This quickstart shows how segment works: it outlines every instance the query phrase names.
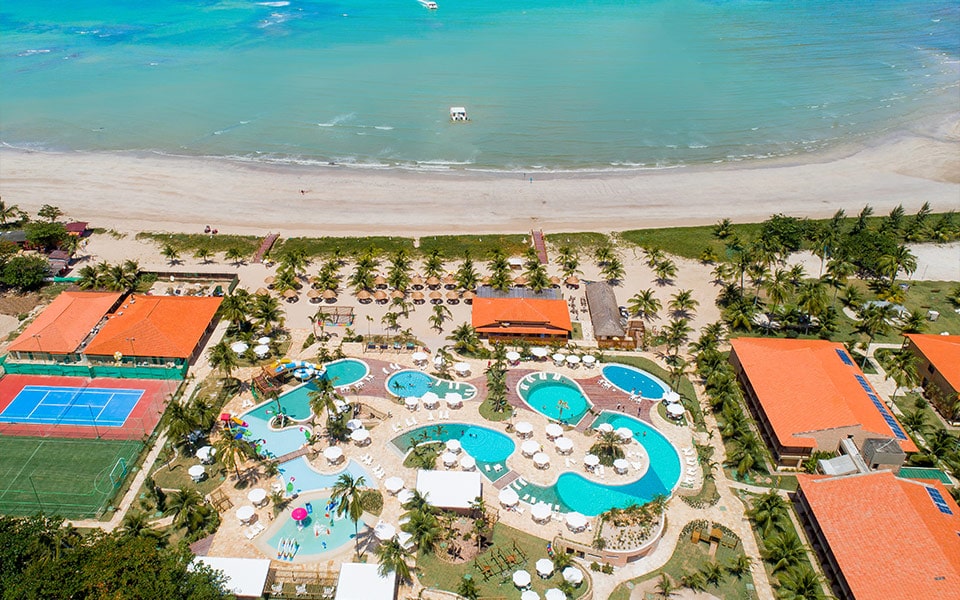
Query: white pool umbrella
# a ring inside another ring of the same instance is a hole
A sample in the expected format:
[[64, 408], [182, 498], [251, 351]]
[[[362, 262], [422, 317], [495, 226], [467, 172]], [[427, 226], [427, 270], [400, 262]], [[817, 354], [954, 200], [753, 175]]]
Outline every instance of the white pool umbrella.
[[528, 586], [531, 582], [531, 577], [530, 573], [524, 570], [520, 570], [513, 573], [512, 579], [515, 586], [521, 588]]
[[241, 341], [233, 343], [230, 347], [235, 353], [240, 354], [244, 352], [249, 348], [248, 344]]
[[682, 405], [678, 404], [671, 404], [666, 407], [667, 413], [671, 416], [676, 417], [681, 417], [684, 413], [684, 409]]
[[254, 507], [250, 505], [244, 505], [237, 509], [236, 514], [238, 519], [242, 522], [246, 522], [250, 520], [253, 516], [255, 511]]
[[419, 398], [413, 397], [408, 397], [404, 399], [404, 403], [407, 408], [413, 410], [418, 406], [420, 402]]
[[413, 499], [414, 495], [414, 491], [407, 489], [403, 489], [398, 493], [397, 497], [401, 505], [405, 505]]
[[664, 399], [669, 403], [676, 403], [680, 401], [681, 397], [677, 392], [673, 391], [669, 391], [664, 395]]
[[509, 361], [518, 361], [521, 357], [520, 353], [519, 353], [515, 351], [508, 351], [505, 356], [505, 358]]
[[535, 505], [531, 508], [531, 515], [534, 520], [539, 521], [545, 521], [550, 519], [551, 513], [551, 506], [542, 502]]
[[501, 504], [506, 507], [511, 507], [516, 505], [519, 501], [519, 497], [516, 491], [509, 487], [506, 487], [498, 493], [498, 498]]
[[413, 361], [419, 363], [427, 361], [428, 356], [425, 352], [419, 351], [413, 353], [411, 357]]
[[543, 358], [547, 356], [549, 352], [546, 348], [542, 347], [535, 347], [530, 350], [532, 355], [538, 358]]
[[270, 349], [268, 345], [258, 345], [253, 348], [254, 353], [258, 356], [264, 356], [269, 353]]
[[324, 449], [323, 454], [326, 460], [331, 463], [335, 462], [339, 460], [343, 457], [343, 453], [342, 449], [336, 446], [332, 446]]
[[384, 486], [387, 491], [392, 494], [395, 494], [399, 492], [404, 488], [404, 481], [399, 477], [394, 476], [387, 478], [384, 482]]
[[598, 465], [600, 461], [598, 456], [591, 454], [586, 454], [583, 460], [584, 465], [590, 467], [594, 467]]
[[567, 513], [565, 520], [568, 526], [573, 531], [579, 531], [586, 527], [587, 521], [586, 517], [582, 514], [578, 512]]
[[562, 571], [562, 575], [565, 581], [574, 585], [579, 585], [583, 580], [583, 573], [577, 568], [572, 566], [568, 566]]
[[620, 458], [615, 460], [613, 464], [614, 470], [618, 473], [622, 474], [627, 472], [629, 467], [629, 463], [624, 459]]
[[363, 424], [361, 420], [357, 419], [349, 419], [346, 424], [347, 428], [352, 432], [363, 428]]
[[464, 373], [469, 372], [471, 368], [469, 363], [465, 362], [457, 362], [454, 366], [454, 370], [459, 373]]
[[559, 425], [555, 423], [549, 423], [545, 428], [545, 432], [550, 439], [559, 437], [563, 435], [563, 428]]
[[456, 408], [461, 406], [463, 401], [462, 394], [454, 392], [450, 392], [445, 394], [444, 399], [448, 407], [452, 408]]
[[529, 457], [535, 454], [540, 451], [540, 444], [533, 439], [524, 441], [521, 445], [521, 451], [523, 455]]
[[609, 423], [603, 423], [596, 427], [597, 431], [604, 432], [611, 432], [614, 430], [613, 426]]
[[465, 471], [471, 471], [476, 468], [476, 462], [473, 456], [465, 455], [461, 457], [459, 462], [461, 469]]
[[537, 571], [538, 575], [545, 578], [550, 576], [554, 570], [554, 564], [550, 559], [546, 558], [542, 558], [536, 561], [535, 567]]
[[446, 442], [445, 446], [447, 451], [454, 453], [459, 453], [462, 448], [460, 441], [455, 439], [451, 439]]
[[370, 434], [368, 430], [364, 429], [357, 429], [350, 434], [351, 440], [357, 443], [361, 443], [366, 441], [370, 439]]
[[519, 435], [524, 436], [531, 434], [533, 430], [533, 425], [525, 421], [521, 421], [516, 424], [515, 429]]
[[550, 461], [549, 457], [550, 456], [543, 452], [539, 452], [533, 455], [533, 461], [537, 467], [542, 468], [548, 466]]
[[633, 438], [633, 431], [626, 427], [621, 427], [616, 429], [616, 435], [622, 439], [629, 440]]
[[567, 356], [561, 353], [554, 353], [551, 358], [557, 363], [561, 363], [565, 361], [566, 357]]
[[555, 446], [558, 452], [565, 454], [571, 452], [574, 446], [573, 442], [571, 439], [564, 437], [559, 437], [554, 440]]
[[566, 362], [571, 365], [575, 365], [580, 363], [581, 361], [580, 357], [575, 355], [570, 355], [566, 357]]
[[564, 592], [557, 588], [551, 588], [546, 591], [544, 596], [545, 600], [566, 600], [566, 596]]
[[586, 355], [582, 357], [582, 362], [588, 365], [592, 365], [596, 362], [596, 358], [594, 356], [590, 355]]
[[520, 599], [523, 600], [541, 600], [539, 595], [536, 591], [528, 590], [522, 593]]
[[438, 403], [440, 399], [436, 393], [431, 391], [427, 391], [421, 396], [421, 400], [425, 405]]
[[386, 522], [379, 522], [374, 529], [374, 533], [378, 540], [385, 541], [393, 538], [396, 534], [396, 527]]
[[267, 336], [263, 336], [258, 339], [258, 343], [260, 344], [264, 344], [265, 345], [270, 343], [271, 339], [271, 338]]
[[441, 456], [441, 460], [445, 466], [451, 466], [457, 463], [458, 459], [456, 455], [451, 452], [444, 452]]

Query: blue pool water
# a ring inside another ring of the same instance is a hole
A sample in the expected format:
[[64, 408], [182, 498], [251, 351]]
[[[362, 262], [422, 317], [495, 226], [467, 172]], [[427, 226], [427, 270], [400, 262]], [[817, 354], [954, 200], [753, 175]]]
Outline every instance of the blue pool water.
[[331, 488], [336, 482], [340, 475], [344, 473], [350, 473], [354, 478], [363, 477], [368, 487], [376, 487], [376, 482], [364, 468], [353, 460], [348, 461], [347, 465], [344, 469], [333, 474], [323, 474], [312, 468], [304, 456], [279, 464], [280, 475], [284, 484], [293, 483], [293, 490], [298, 494], [314, 490]]
[[594, 516], [613, 508], [646, 503], [658, 495], [669, 496], [679, 480], [681, 473], [680, 457], [668, 440], [654, 428], [634, 418], [618, 413], [603, 411], [592, 424], [593, 428], [602, 423], [609, 423], [615, 428], [626, 427], [634, 432], [634, 437], [645, 449], [649, 455], [650, 465], [643, 477], [628, 484], [615, 486], [598, 483], [573, 472], [566, 472], [560, 475], [553, 486], [545, 487], [529, 484], [521, 491], [521, 497], [527, 494], [552, 504], [560, 504], [565, 511], [576, 511], [589, 516]]
[[410, 370], [404, 370], [393, 374], [387, 380], [387, 388], [391, 393], [401, 397], [420, 397], [432, 388], [436, 379], [428, 374], [422, 372]]
[[[352, 521], [345, 515], [337, 517], [335, 512], [325, 510], [330, 502], [329, 495], [317, 494], [308, 494], [292, 502], [280, 518], [284, 520], [282, 526], [275, 530], [267, 542], [268, 547], [274, 552], [267, 557], [277, 560], [281, 560], [276, 553], [282, 539], [295, 539], [299, 547], [292, 562], [316, 560], [317, 555], [332, 551], [354, 540], [354, 527]], [[302, 529], [290, 515], [295, 508], [305, 507], [308, 502], [312, 506], [312, 512], [303, 523]], [[362, 522], [358, 524], [361, 534], [365, 527]]]
[[[240, 419], [247, 423], [247, 438], [262, 448], [264, 454], [276, 457], [297, 450], [305, 443], [311, 428], [303, 425], [294, 425], [278, 431], [270, 428], [269, 423], [276, 412], [276, 402], [270, 401], [262, 404], [241, 415]], [[282, 403], [286, 410], [286, 405]]]
[[326, 377], [332, 382], [335, 387], [349, 386], [365, 377], [369, 371], [368, 366], [362, 361], [355, 359], [342, 359], [340, 360], [331, 362], [324, 365], [326, 370]]
[[487, 473], [484, 465], [502, 464], [516, 449], [515, 442], [508, 436], [495, 430], [484, 427], [460, 423], [444, 423], [440, 424], [419, 427], [394, 438], [391, 442], [400, 452], [405, 453], [409, 450], [416, 440], [426, 434], [428, 440], [441, 442], [445, 442], [451, 439], [459, 440], [464, 451], [475, 459], [483, 472]]
[[626, 393], [640, 393], [644, 398], [658, 400], [662, 398], [670, 388], [667, 384], [647, 372], [631, 366], [615, 364], [609, 364], [602, 368], [603, 376], [611, 383]]
[[[573, 424], [578, 422], [589, 409], [591, 405], [577, 383], [565, 377], [558, 380], [553, 380], [553, 374], [547, 374], [547, 379], [541, 380], [536, 373], [523, 378], [518, 386], [518, 392], [521, 398], [525, 402], [534, 410], [554, 420], [560, 420]], [[564, 402], [567, 406], [561, 408], [560, 401]], [[523, 386], [530, 386], [524, 391]]]

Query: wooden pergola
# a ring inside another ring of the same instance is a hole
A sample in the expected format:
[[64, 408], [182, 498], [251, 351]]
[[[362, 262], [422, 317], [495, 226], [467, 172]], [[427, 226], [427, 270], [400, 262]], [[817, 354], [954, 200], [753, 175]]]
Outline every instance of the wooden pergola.
[[278, 395], [282, 388], [282, 383], [264, 368], [262, 368], [261, 373], [253, 377], [252, 384], [259, 397], [264, 398], [269, 398]]

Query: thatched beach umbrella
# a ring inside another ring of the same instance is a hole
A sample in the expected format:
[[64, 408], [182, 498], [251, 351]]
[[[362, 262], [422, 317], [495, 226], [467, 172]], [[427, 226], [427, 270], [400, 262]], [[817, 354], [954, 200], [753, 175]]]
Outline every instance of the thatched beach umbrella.
[[412, 299], [415, 304], [423, 304], [425, 300], [423, 292], [419, 291], [414, 291], [411, 295]]
[[378, 288], [383, 289], [387, 287], [387, 283], [386, 278], [378, 274], [374, 279], [374, 285]]
[[452, 273], [448, 273], [442, 280], [443, 285], [448, 288], [455, 287], [457, 282], [456, 277]]
[[377, 303], [384, 303], [387, 301], [388, 297], [387, 293], [382, 290], [377, 290], [374, 294], [374, 298]]
[[579, 287], [580, 281], [576, 276], [571, 276], [567, 278], [564, 283], [567, 287], [571, 288], [575, 288]]
[[397, 299], [397, 298], [401, 299], [405, 297], [405, 293], [400, 290], [396, 289], [391, 292], [390, 297], [393, 299]]
[[473, 291], [468, 290], [462, 293], [461, 297], [466, 304], [471, 304], [476, 295]]
[[357, 300], [362, 303], [369, 303], [372, 298], [370, 293], [366, 290], [360, 290], [356, 295]]
[[435, 290], [435, 291], [430, 292], [429, 297], [431, 302], [433, 303], [437, 303], [438, 301], [442, 301], [442, 296], [441, 292]]
[[337, 299], [337, 293], [333, 290], [327, 289], [322, 292], [323, 299], [329, 301]]
[[424, 288], [424, 282], [422, 277], [418, 273], [411, 278], [410, 284], [412, 288], [417, 290]]
[[283, 291], [283, 296], [286, 300], [290, 301], [295, 299], [298, 298], [298, 294], [297, 294], [296, 290], [290, 289]]
[[269, 296], [270, 295], [270, 291], [268, 289], [264, 288], [261, 287], [256, 290], [255, 295], [265, 295]]
[[435, 276], [430, 276], [426, 281], [427, 285], [432, 289], [435, 289], [440, 286], [441, 282], [440, 279]]
[[446, 293], [447, 302], [451, 304], [455, 304], [459, 302], [459, 296], [458, 292], [454, 291], [450, 291]]
[[549, 278], [550, 285], [553, 287], [560, 287], [561, 281], [560, 277], [555, 276], [553, 276]]
[[517, 277], [513, 280], [513, 284], [517, 286], [521, 286], [521, 287], [526, 285], [528, 281], [527, 278], [521, 275]]
[[312, 289], [307, 292], [307, 297], [312, 301], [310, 302], [314, 301], [320, 297], [320, 293], [318, 290]]
[[269, 287], [273, 285], [275, 281], [275, 277], [273, 276], [269, 276], [264, 279], [264, 283]]

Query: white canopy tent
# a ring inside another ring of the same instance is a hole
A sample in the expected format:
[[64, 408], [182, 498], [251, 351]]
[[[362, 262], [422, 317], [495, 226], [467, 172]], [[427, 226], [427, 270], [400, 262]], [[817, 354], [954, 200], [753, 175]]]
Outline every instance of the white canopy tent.
[[549, 423], [545, 428], [545, 432], [548, 438], [552, 439], [557, 438], [563, 435], [563, 428], [559, 424], [553, 423]]
[[533, 430], [532, 424], [526, 421], [521, 421], [516, 424], [515, 429], [518, 434], [522, 437], [524, 437], [531, 434]]
[[519, 501], [519, 496], [516, 491], [509, 487], [507, 487], [499, 492], [498, 499], [504, 507], [511, 507], [516, 505]]
[[551, 506], [545, 503], [541, 502], [531, 507], [531, 515], [534, 520], [540, 522], [549, 520], [551, 515]]
[[539, 576], [543, 578], [549, 577], [554, 571], [554, 564], [550, 559], [546, 558], [538, 559], [535, 565], [536, 570]]
[[461, 469], [465, 471], [471, 471], [476, 468], [476, 461], [472, 456], [464, 454], [461, 458], [459, 462]]
[[193, 570], [194, 565], [203, 564], [216, 571], [222, 572], [224, 576], [224, 589], [230, 593], [242, 598], [261, 598], [266, 582], [271, 561], [267, 559], [235, 558], [230, 557], [196, 556], [188, 569]]
[[571, 531], [576, 532], [583, 530], [587, 524], [587, 520], [585, 516], [578, 512], [571, 512], [566, 515], [565, 519], [568, 527]]
[[559, 437], [554, 440], [555, 446], [558, 452], [562, 454], [566, 454], [572, 452], [574, 445], [573, 441], [566, 437]]
[[532, 457], [535, 465], [539, 468], [545, 468], [549, 466], [550, 460], [549, 455], [543, 452], [538, 452]]
[[577, 568], [572, 566], [568, 566], [562, 570], [562, 575], [565, 581], [574, 585], [579, 585], [583, 580], [583, 572]]
[[549, 353], [548, 349], [543, 347], [535, 347], [531, 349], [531, 353], [534, 357], [538, 358], [542, 358], [546, 357]]
[[343, 457], [343, 453], [342, 449], [336, 446], [332, 446], [327, 448], [323, 452], [324, 458], [331, 463], [335, 463]]
[[345, 563], [341, 565], [336, 591], [335, 600], [394, 600], [396, 596], [396, 574], [392, 571], [380, 576], [379, 565], [375, 562], [370, 563]]
[[524, 441], [521, 445], [521, 453], [525, 456], [530, 457], [540, 451], [541, 447], [537, 441], [531, 439]]
[[612, 425], [609, 423], [603, 423], [596, 427], [598, 431], [606, 433], [607, 432], [611, 432], [614, 430]]
[[448, 471], [418, 470], [416, 489], [426, 497], [428, 504], [441, 508], [465, 510], [469, 508], [476, 498], [482, 496], [482, 477], [480, 473], [475, 471]]
[[530, 573], [524, 570], [520, 570], [513, 573], [512, 578], [514, 585], [519, 588], [523, 588], [529, 586], [531, 582], [531, 577]]

